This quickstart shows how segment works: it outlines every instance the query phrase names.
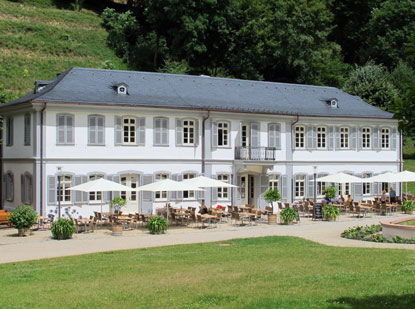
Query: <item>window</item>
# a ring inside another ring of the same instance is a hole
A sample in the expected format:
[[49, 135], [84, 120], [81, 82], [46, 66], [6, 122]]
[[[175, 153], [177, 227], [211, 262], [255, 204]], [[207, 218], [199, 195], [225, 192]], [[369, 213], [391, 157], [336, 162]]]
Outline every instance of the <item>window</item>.
[[247, 125], [242, 125], [241, 139], [241, 143], [242, 147], [247, 147], [249, 143], [248, 133], [249, 129], [249, 126]]
[[[369, 183], [363, 183], [363, 195], [370, 195], [371, 193], [371, 184]], [[370, 178], [371, 176], [371, 174], [369, 173], [364, 173], [362, 178]]]
[[300, 149], [305, 147], [305, 128], [302, 126], [297, 126], [295, 129], [295, 148], [299, 148]]
[[125, 94], [123, 95], [127, 94], [127, 85], [123, 83], [122, 83], [118, 85], [117, 88], [117, 93], [120, 94]]
[[155, 117], [154, 122], [153, 135], [154, 133], [153, 140], [153, 144], [157, 146], [167, 146], [169, 145], [168, 136], [168, 119], [166, 118], [156, 118]]
[[365, 149], [369, 149], [371, 146], [371, 129], [366, 127], [367, 128], [362, 128], [362, 148]]
[[9, 117], [6, 120], [6, 146], [12, 146], [13, 144], [13, 118]]
[[31, 205], [32, 203], [33, 186], [32, 179], [32, 175], [28, 173], [24, 173], [26, 174], [21, 175], [21, 184], [22, 182], [21, 191], [22, 189], [21, 195], [22, 203], [26, 205]]
[[295, 179], [295, 197], [297, 198], [301, 198], [305, 196], [305, 176], [303, 175], [297, 175]]
[[[155, 194], [155, 199], [158, 200], [167, 200], [167, 191], [156, 191]], [[166, 179], [168, 179], [168, 175], [166, 174], [156, 174], [155, 176], [155, 180], [158, 181]]]
[[270, 175], [269, 178], [269, 189], [278, 189], [279, 191], [279, 175]]
[[193, 120], [183, 120], [183, 144], [186, 145], [194, 145], [194, 139], [195, 125], [195, 121]]
[[317, 148], [319, 149], [323, 149], [327, 148], [327, 131], [326, 127], [317, 127]]
[[390, 147], [390, 130], [387, 128], [382, 128], [381, 131], [381, 148], [384, 149], [389, 149]]
[[[183, 198], [186, 199], [194, 199], [195, 197], [195, 191], [183, 191]], [[183, 177], [184, 180], [189, 179], [195, 178], [195, 174], [184, 174]]]
[[14, 177], [13, 173], [9, 171], [6, 175], [5, 178], [5, 199], [10, 202], [12, 202], [14, 198]]
[[127, 118], [123, 118], [123, 143], [126, 144], [136, 144], [136, 119], [132, 117], [125, 117]]
[[91, 145], [103, 145], [105, 144], [104, 137], [104, 126], [105, 128], [104, 121], [105, 120], [104, 116], [93, 115], [89, 115], [91, 116], [88, 116], [88, 144]]
[[229, 124], [226, 122], [218, 122], [218, 146], [229, 146]]
[[268, 127], [268, 146], [270, 147], [274, 147], [278, 149], [280, 149], [280, 124], [269, 124]]
[[341, 127], [340, 130], [340, 148], [343, 149], [349, 149], [349, 128], [345, 127]]
[[30, 146], [31, 142], [31, 115], [29, 114], [25, 114], [24, 119], [24, 145], [26, 146]]
[[[322, 196], [324, 195], [323, 192], [326, 188], [327, 184], [326, 182], [317, 182], [317, 186], [316, 188], [317, 192], [317, 196]], [[327, 176], [329, 174], [318, 174], [317, 178], [319, 178]]]
[[[229, 198], [228, 192], [228, 188], [226, 187], [218, 187], [218, 199], [221, 200], [228, 200]], [[217, 179], [223, 182], [228, 183], [229, 181], [229, 176], [225, 174], [221, 174], [220, 176], [219, 174]]]
[[350, 194], [350, 183], [346, 183], [344, 184], [339, 184], [339, 185], [338, 189], [339, 187], [338, 195], [346, 196]]
[[381, 187], [382, 188], [381, 191], [385, 191], [387, 194], [389, 191], [389, 183], [385, 182], [382, 182]]
[[[89, 201], [101, 201], [102, 199], [102, 192], [100, 191], [96, 191], [94, 192], [89, 192]], [[90, 175], [89, 177], [89, 181], [97, 180], [102, 178], [105, 176], [101, 175]]]
[[[59, 176], [58, 177], [58, 184], [57, 197], [57, 201], [65, 202], [71, 202], [71, 191], [68, 189], [71, 187], [72, 183], [72, 176], [70, 175], [63, 175]], [[60, 188], [59, 185], [59, 177], [60, 177]]]
[[74, 136], [73, 131], [74, 121], [74, 117], [73, 115], [65, 114], [59, 114], [61, 115], [57, 115], [57, 144], [74, 144]]

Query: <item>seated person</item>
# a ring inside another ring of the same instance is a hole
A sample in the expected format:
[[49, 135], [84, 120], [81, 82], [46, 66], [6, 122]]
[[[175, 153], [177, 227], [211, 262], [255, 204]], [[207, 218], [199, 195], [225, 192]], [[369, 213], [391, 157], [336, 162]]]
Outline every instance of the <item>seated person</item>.
[[199, 212], [203, 215], [204, 214], [208, 214], [208, 209], [206, 205], [203, 205], [200, 210]]
[[353, 198], [352, 200], [350, 193], [347, 197], [347, 202], [352, 203], [353, 202]]

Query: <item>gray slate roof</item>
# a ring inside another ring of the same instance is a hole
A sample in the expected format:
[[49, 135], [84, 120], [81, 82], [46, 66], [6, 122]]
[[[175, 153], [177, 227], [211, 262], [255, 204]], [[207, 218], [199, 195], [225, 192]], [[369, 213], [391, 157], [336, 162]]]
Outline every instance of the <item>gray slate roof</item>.
[[[32, 101], [71, 102], [75, 103], [113, 105], [141, 106], [206, 110], [264, 113], [288, 115], [338, 117], [392, 118], [392, 114], [381, 110], [366, 103], [358, 97], [350, 95], [334, 87], [327, 87], [244, 80], [199, 76], [155, 73], [81, 68], [73, 68], [61, 74], [38, 93], [30, 93], [16, 100], [2, 105], [0, 109], [10, 105]], [[117, 94], [115, 86], [121, 83], [128, 85], [128, 95]], [[338, 102], [338, 108], [332, 108], [326, 103], [335, 98]]]

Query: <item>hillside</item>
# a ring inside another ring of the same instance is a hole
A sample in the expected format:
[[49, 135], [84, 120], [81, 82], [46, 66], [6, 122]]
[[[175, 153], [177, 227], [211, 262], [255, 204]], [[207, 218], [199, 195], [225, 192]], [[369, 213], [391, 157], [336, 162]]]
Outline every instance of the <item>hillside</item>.
[[0, 0], [0, 88], [3, 86], [8, 94], [8, 98], [22, 94], [32, 90], [34, 80], [46, 80], [54, 78], [57, 74], [75, 66], [102, 68], [105, 62], [110, 61], [114, 69], [127, 69], [126, 65], [122, 62], [106, 44], [107, 33], [100, 25], [101, 19], [95, 12], [84, 10], [78, 12], [70, 10], [57, 9], [53, 4], [54, 0], [26, 1], [24, 6], [14, 2]]

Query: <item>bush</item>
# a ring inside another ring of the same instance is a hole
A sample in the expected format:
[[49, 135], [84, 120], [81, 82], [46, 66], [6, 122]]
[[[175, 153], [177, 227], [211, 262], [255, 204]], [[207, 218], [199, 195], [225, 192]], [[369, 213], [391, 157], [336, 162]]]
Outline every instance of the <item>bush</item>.
[[280, 196], [279, 192], [277, 188], [273, 189], [269, 189], [269, 190], [265, 192], [264, 197], [265, 200], [270, 202], [273, 207], [273, 202], [277, 201], [281, 199], [281, 194]]
[[401, 210], [408, 214], [413, 213], [415, 209], [415, 203], [411, 200], [406, 200], [408, 201], [404, 201], [404, 202], [401, 208], [403, 209]]
[[9, 220], [13, 226], [17, 229], [28, 229], [37, 223], [38, 216], [31, 206], [21, 205], [16, 210], [12, 211], [10, 215]]
[[116, 196], [110, 203], [110, 207], [115, 209], [117, 212], [120, 211], [121, 208], [126, 205], [126, 200], [118, 196]]
[[330, 199], [334, 199], [336, 195], [336, 191], [337, 191], [335, 187], [334, 186], [330, 186], [326, 188], [323, 192], [323, 193], [325, 196], [325, 200], [330, 201], [332, 200]]
[[150, 218], [150, 219], [147, 226], [151, 234], [156, 234], [165, 233], [168, 227], [167, 220], [158, 216], [157, 216]]
[[328, 205], [323, 208], [323, 214], [326, 219], [336, 219], [340, 214], [339, 209], [336, 207]]
[[294, 220], [295, 219], [297, 219], [297, 211], [293, 208], [284, 208], [280, 213], [280, 217], [284, 224], [288, 224]]
[[54, 222], [53, 222], [51, 230], [54, 239], [62, 240], [71, 238], [73, 234], [75, 231], [75, 227], [74, 222], [70, 219], [65, 219], [61, 218]]

